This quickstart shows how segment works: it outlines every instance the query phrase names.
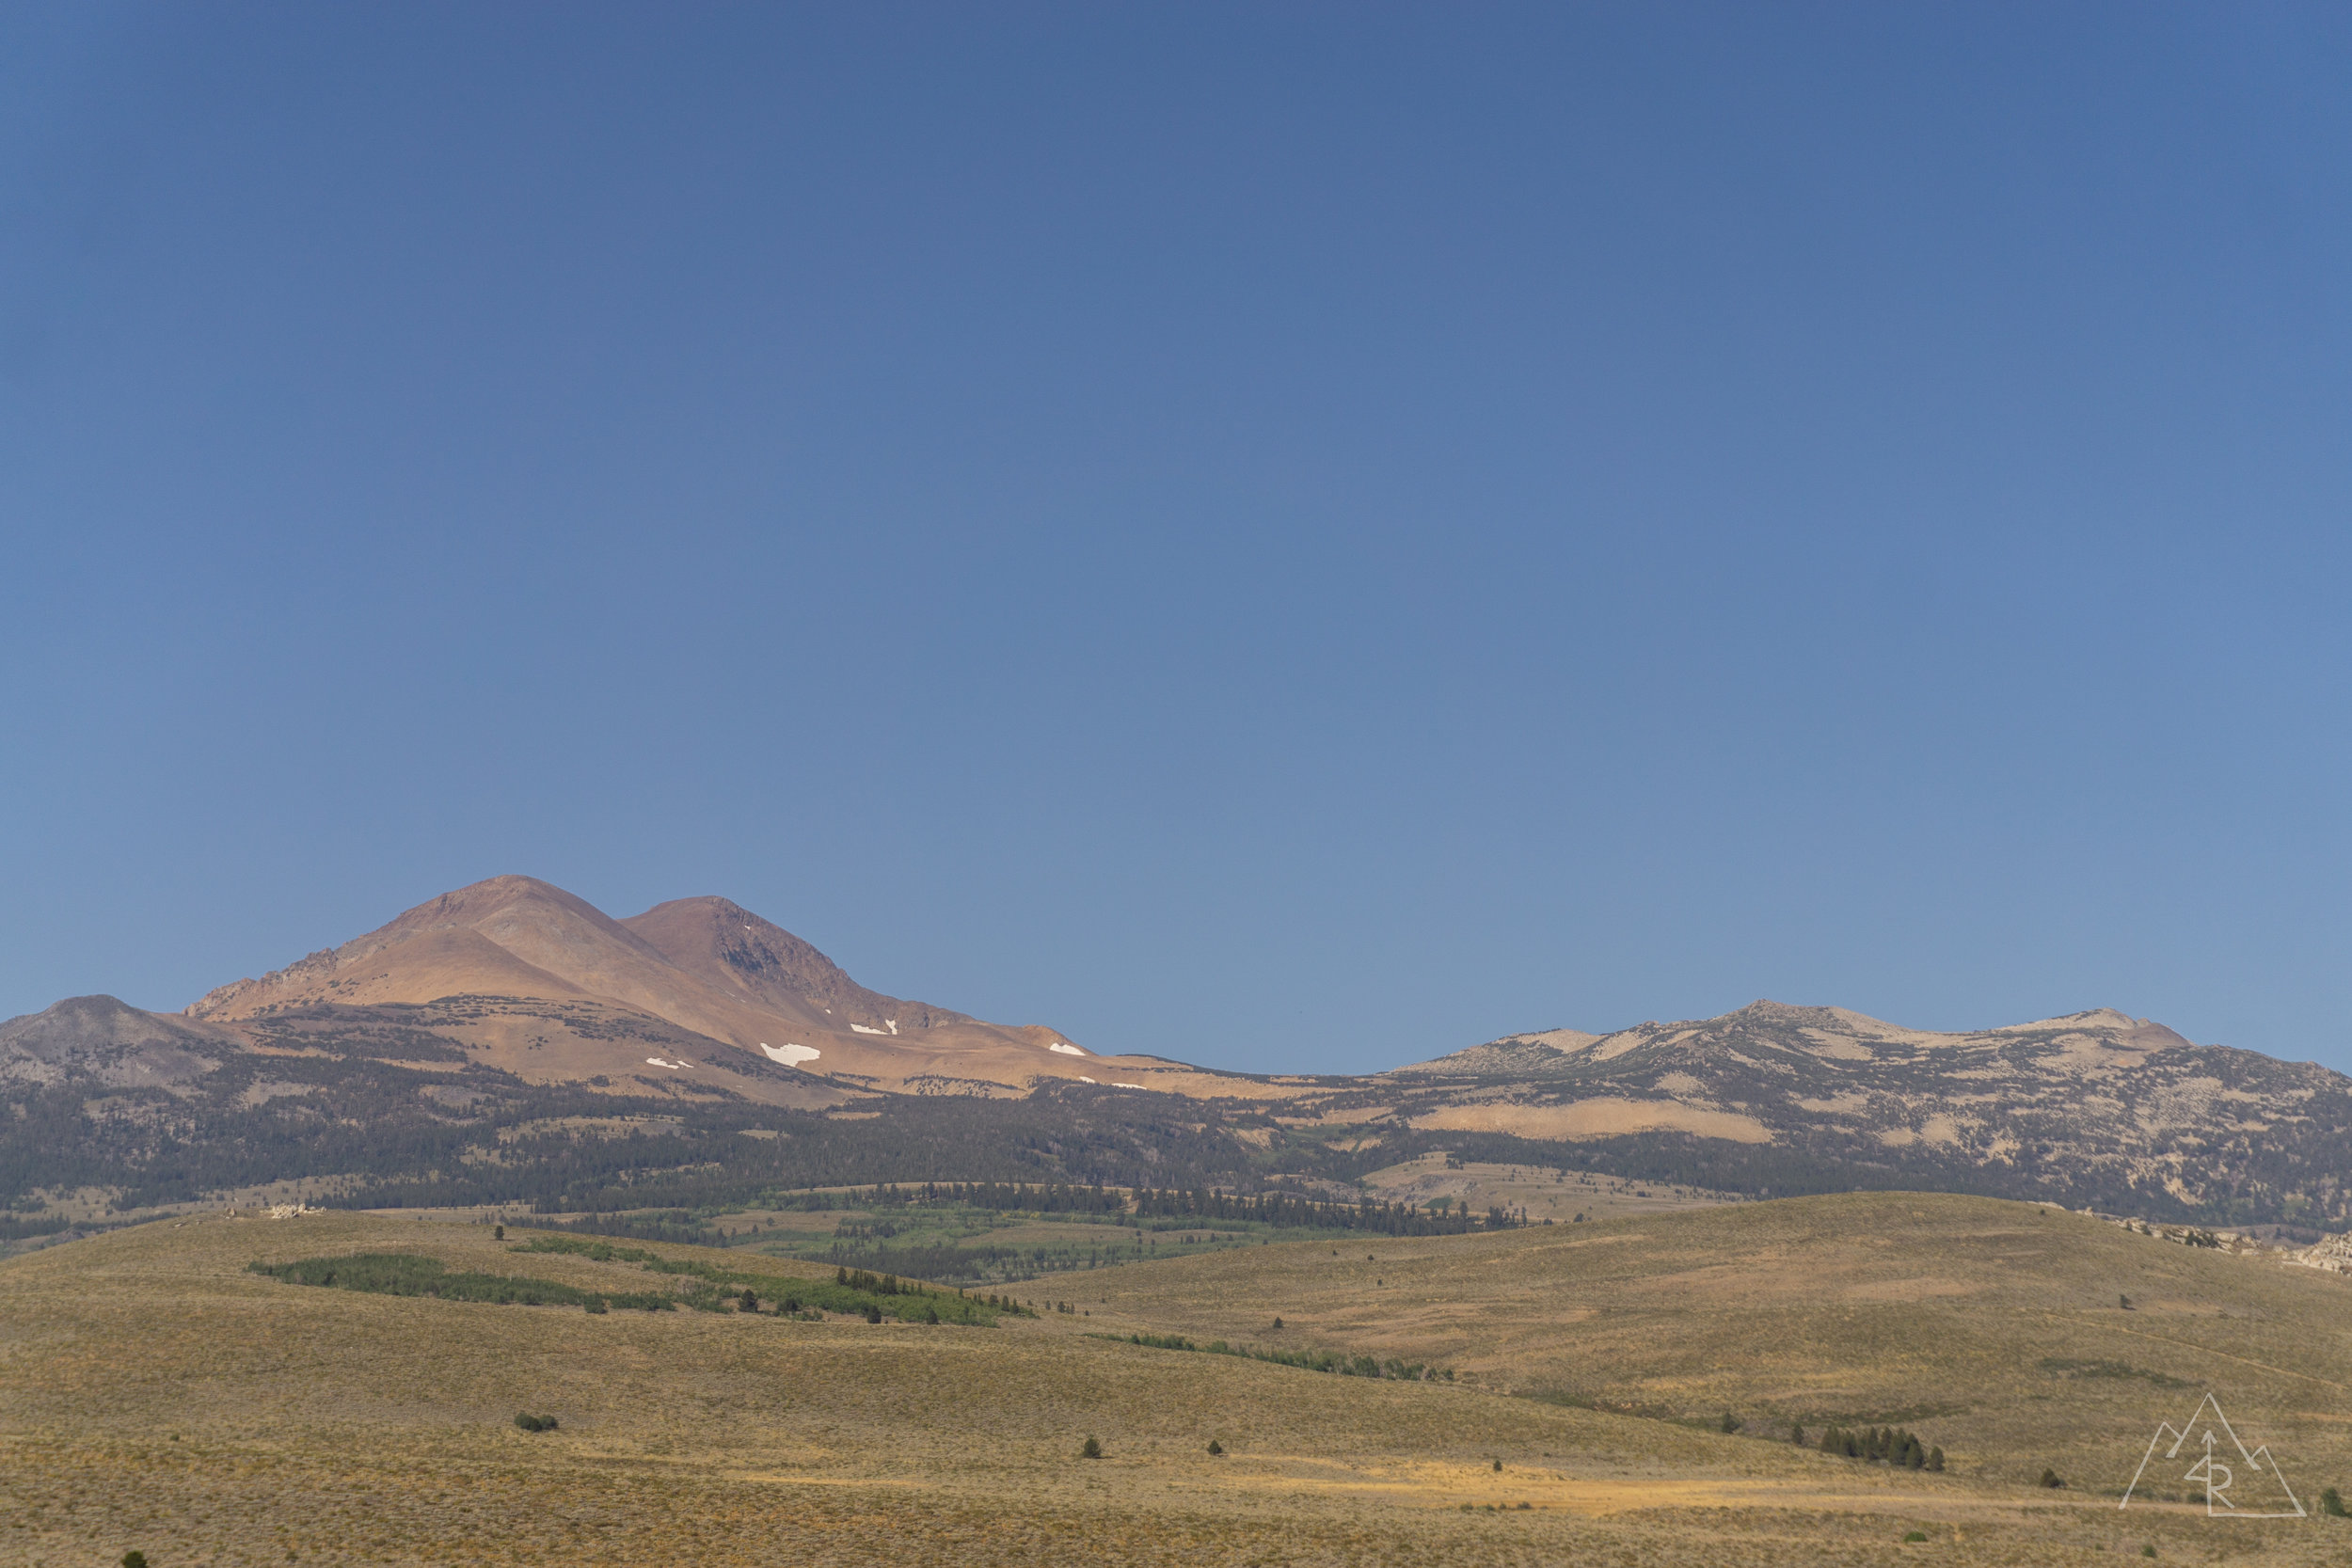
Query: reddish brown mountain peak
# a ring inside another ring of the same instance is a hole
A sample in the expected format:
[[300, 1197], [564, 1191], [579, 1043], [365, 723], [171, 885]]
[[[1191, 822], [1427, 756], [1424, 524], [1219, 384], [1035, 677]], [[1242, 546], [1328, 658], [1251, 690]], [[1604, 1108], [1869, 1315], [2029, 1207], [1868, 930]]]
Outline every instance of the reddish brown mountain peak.
[[412, 915], [429, 911], [454, 913], [469, 910], [477, 912], [522, 898], [536, 897], [589, 909], [583, 900], [555, 885], [522, 874], [501, 874], [442, 894], [406, 912]]
[[233, 1018], [318, 1003], [421, 1002], [461, 993], [548, 997], [591, 994], [632, 996], [632, 991], [658, 988], [662, 962], [644, 943], [580, 897], [536, 879], [509, 874], [470, 884], [413, 907], [369, 933], [253, 980], [242, 980], [210, 992], [186, 1010], [199, 1018]]
[[[786, 1066], [882, 1086], [914, 1081], [952, 1094], [1020, 1089], [1045, 1076], [1075, 1076], [1081, 1052], [1065, 1041], [866, 990], [809, 943], [726, 898], [709, 895], [669, 901], [627, 921], [614, 920], [577, 895], [532, 877], [504, 874], [469, 884], [418, 904], [372, 932], [264, 975], [216, 989], [186, 1010], [194, 1018], [233, 1022], [339, 1008], [492, 999], [494, 1008], [466, 1014], [484, 1035], [468, 1048], [512, 1053], [511, 1069], [606, 1082], [615, 1067], [631, 1080], [692, 1085], [696, 1092], [803, 1094], [806, 1085], [780, 1087], [758, 1073]], [[758, 1070], [741, 1085], [739, 1066], [716, 1066], [677, 1045], [656, 1053], [620, 1043], [635, 1037], [655, 1043], [669, 1029], [750, 1053]], [[581, 1000], [636, 1016], [637, 1022], [580, 1025]], [[729, 1079], [675, 1075], [727, 1072]]]
[[531, 877], [511, 874], [490, 878], [441, 895], [402, 913], [371, 937], [437, 929], [479, 928], [505, 915], [532, 911], [522, 918], [566, 918], [594, 926], [617, 927], [617, 924], [584, 900], [557, 886]]

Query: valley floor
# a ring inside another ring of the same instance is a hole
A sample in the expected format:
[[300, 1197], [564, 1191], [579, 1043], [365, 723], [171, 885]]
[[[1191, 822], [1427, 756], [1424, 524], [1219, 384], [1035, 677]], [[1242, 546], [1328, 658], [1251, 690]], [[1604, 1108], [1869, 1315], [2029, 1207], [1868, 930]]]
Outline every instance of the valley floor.
[[[154, 1564], [798, 1561], [803, 1562], [1677, 1564], [1808, 1562], [2110, 1563], [2153, 1544], [2160, 1560], [2318, 1565], [2352, 1552], [2352, 1520], [2217, 1521], [2184, 1504], [2115, 1506], [2149, 1423], [2229, 1358], [2270, 1368], [2237, 1386], [2312, 1494], [2352, 1455], [2343, 1399], [2295, 1379], [2343, 1380], [2352, 1286], [2171, 1248], [2021, 1206], [1905, 1197], [1740, 1206], [1574, 1227], [1525, 1231], [1374, 1245], [1346, 1258], [1309, 1242], [1054, 1275], [1012, 1292], [1073, 1307], [988, 1328], [774, 1316], [778, 1295], [834, 1271], [733, 1250], [650, 1247], [661, 1259], [761, 1272], [762, 1313], [584, 1311], [294, 1286], [246, 1265], [389, 1251], [589, 1291], [641, 1291], [661, 1280], [628, 1259], [517, 1252], [483, 1227], [338, 1213], [282, 1220], [189, 1216], [0, 1262], [0, 1561], [95, 1568], [136, 1547]], [[1927, 1410], [1907, 1424], [1949, 1433], [1955, 1466], [1940, 1477], [1828, 1457], [1772, 1431], [1782, 1411], [1902, 1398]], [[1453, 1384], [1349, 1376], [1127, 1342], [1128, 1334], [1270, 1333], [1274, 1302], [1322, 1349], [1422, 1353], [1457, 1371]], [[2079, 1323], [2048, 1330], [2053, 1300], [2144, 1258], [2172, 1306], [2122, 1325], [2144, 1336], [2122, 1375], [2077, 1376]], [[1735, 1365], [1785, 1327], [1764, 1286], [1794, 1271], [1856, 1325], [1849, 1338], [1788, 1345], [1762, 1370]], [[1549, 1377], [1590, 1360], [1591, 1393], [1639, 1392], [1646, 1418], [1525, 1396], [1540, 1358]], [[2010, 1332], [2024, 1390], [1948, 1385]], [[1752, 1430], [1732, 1436], [1664, 1416], [1738, 1402]], [[2080, 1473], [2058, 1493], [2017, 1478], [2044, 1450]], [[1898, 1235], [1885, 1204], [1939, 1221]], [[2034, 1384], [2085, 1398], [2034, 1410]], [[554, 1432], [519, 1431], [521, 1411], [559, 1416]], [[1455, 1298], [1398, 1310], [1391, 1291]], [[1943, 1293], [1891, 1290], [1888, 1282], [1933, 1277]]]

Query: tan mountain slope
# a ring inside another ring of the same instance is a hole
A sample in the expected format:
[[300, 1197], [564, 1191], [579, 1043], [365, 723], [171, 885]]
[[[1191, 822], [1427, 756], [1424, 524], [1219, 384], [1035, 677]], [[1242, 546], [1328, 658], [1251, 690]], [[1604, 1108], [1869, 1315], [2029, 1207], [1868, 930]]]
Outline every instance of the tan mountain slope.
[[[185, 1010], [193, 1018], [224, 1022], [275, 1017], [311, 1007], [437, 1004], [459, 997], [501, 1004], [490, 1012], [519, 1023], [502, 1031], [475, 1029], [493, 1065], [535, 1069], [545, 1078], [553, 1059], [524, 1060], [533, 1017], [563, 1015], [515, 1004], [570, 1004], [591, 998], [781, 1065], [862, 1086], [947, 1093], [1019, 1092], [1041, 1078], [1088, 1076], [1096, 1058], [1050, 1028], [990, 1024], [950, 1010], [869, 991], [808, 943], [723, 897], [672, 900], [628, 921], [616, 921], [572, 894], [530, 877], [501, 876], [462, 888], [407, 911], [379, 929], [267, 974], [216, 989]], [[658, 1061], [628, 1062], [635, 1078], [682, 1083], [713, 1064], [675, 1053]]]

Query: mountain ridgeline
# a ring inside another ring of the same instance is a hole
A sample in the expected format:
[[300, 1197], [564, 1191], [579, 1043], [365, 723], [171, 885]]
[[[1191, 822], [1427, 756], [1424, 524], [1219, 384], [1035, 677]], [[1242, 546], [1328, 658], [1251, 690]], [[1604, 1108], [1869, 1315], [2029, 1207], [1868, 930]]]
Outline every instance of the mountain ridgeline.
[[1367, 1175], [1430, 1154], [1771, 1196], [1864, 1189], [1937, 1190], [2085, 1206], [2178, 1222], [2338, 1230], [2352, 1220], [2352, 1081], [2324, 1069], [2185, 1040], [2161, 1025], [2105, 1010], [1963, 1035], [1913, 1031], [1839, 1009], [1759, 1003], [1723, 1017], [1594, 1035], [1566, 1029], [1508, 1037], [1396, 1071], [1353, 1078], [1231, 1074], [1152, 1057], [1099, 1055], [1049, 1027], [1002, 1024], [866, 989], [803, 940], [723, 898], [678, 899], [621, 921], [543, 881], [504, 876], [440, 896], [349, 942], [211, 992], [179, 1015], [145, 1012], [105, 996], [73, 998], [0, 1026], [0, 1241], [235, 1196], [370, 1207], [497, 1204], [584, 1215], [660, 1209], [707, 1212], [791, 1189], [887, 1182], [1008, 1182], [1346, 1197]]

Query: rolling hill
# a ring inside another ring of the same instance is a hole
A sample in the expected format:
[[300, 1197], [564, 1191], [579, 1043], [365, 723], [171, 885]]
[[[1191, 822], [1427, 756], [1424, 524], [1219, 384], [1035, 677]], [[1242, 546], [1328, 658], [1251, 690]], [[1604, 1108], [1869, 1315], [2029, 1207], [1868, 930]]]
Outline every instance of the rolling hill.
[[[2302, 1497], [2343, 1483], [2351, 1457], [2338, 1394], [2352, 1375], [2340, 1280], [2159, 1243], [2083, 1219], [1977, 1199], [1830, 1197], [1378, 1245], [1343, 1257], [1311, 1242], [1054, 1276], [1017, 1291], [1035, 1307], [983, 1327], [808, 1307], [834, 1272], [745, 1253], [652, 1243], [598, 1252], [577, 1238], [355, 1214], [210, 1213], [157, 1222], [0, 1262], [0, 1555], [25, 1563], [166, 1562], [633, 1563], [650, 1560], [1341, 1562], [1708, 1564], [1813, 1560], [2087, 1565], [2128, 1557], [2285, 1567], [2340, 1561], [2352, 1525], [2337, 1519], [2212, 1520], [2171, 1465], [2150, 1498], [2116, 1507], [2152, 1431], [2212, 1389]], [[1838, 1456], [1789, 1441], [1788, 1418], [1911, 1429], [1947, 1453], [1941, 1474]], [[407, 1276], [674, 1306], [596, 1311], [372, 1290], [369, 1257], [404, 1259]], [[1239, 1346], [1328, 1351], [1356, 1376], [1193, 1349], [1216, 1336]]]
[[1346, 1345], [1381, 1357], [1446, 1366], [1483, 1387], [1586, 1408], [1698, 1424], [1730, 1413], [1745, 1433], [1786, 1441], [1795, 1427], [1908, 1425], [1950, 1452], [1957, 1472], [2028, 1488], [2050, 1466], [2078, 1489], [2119, 1498], [2159, 1419], [2180, 1423], [2205, 1390], [2297, 1460], [2305, 1491], [2352, 1485], [2352, 1430], [2342, 1411], [2352, 1384], [2352, 1281], [2284, 1263], [2281, 1254], [2197, 1248], [2045, 1206], [1944, 1195], [1864, 1193], [1724, 1205], [1613, 1220], [1438, 1238], [1377, 1238], [1215, 1253], [1038, 1279], [1036, 1290], [1079, 1293], [1112, 1329], [1194, 1338]]

